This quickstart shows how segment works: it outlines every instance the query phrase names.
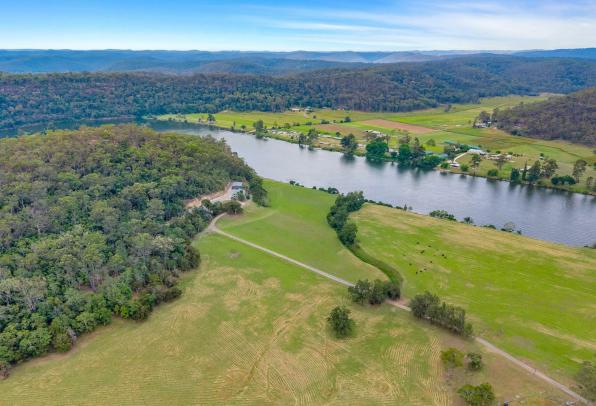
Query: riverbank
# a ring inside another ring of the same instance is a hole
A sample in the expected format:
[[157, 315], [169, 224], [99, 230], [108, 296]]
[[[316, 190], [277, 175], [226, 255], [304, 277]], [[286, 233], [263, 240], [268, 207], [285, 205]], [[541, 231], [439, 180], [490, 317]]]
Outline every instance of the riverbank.
[[596, 198], [589, 196], [549, 189], [532, 187], [476, 177], [416, 169], [407, 169], [386, 163], [371, 163], [360, 157], [348, 157], [324, 150], [300, 148], [293, 144], [274, 139], [263, 140], [253, 136], [177, 122], [152, 122], [152, 126], [156, 131], [182, 133], [198, 136], [212, 136], [226, 141], [230, 147], [263, 177], [285, 182], [293, 180], [307, 186], [335, 187], [343, 193], [361, 189], [367, 198], [402, 207], [406, 205], [415, 212], [425, 214], [441, 209], [453, 214], [460, 220], [470, 216], [479, 225], [491, 224], [499, 228], [509, 223], [515, 223], [515, 229], [530, 237], [577, 246], [592, 245], [596, 240]]
[[[479, 104], [459, 105], [406, 113], [375, 113], [325, 109], [278, 112], [239, 112], [225, 111], [215, 114], [173, 114], [154, 117], [158, 120], [201, 125], [236, 132], [254, 134], [253, 123], [263, 121], [263, 134], [267, 137], [291, 143], [298, 144], [300, 137], [315, 129], [319, 136], [311, 143], [311, 147], [342, 153], [341, 137], [350, 134], [355, 135], [358, 146], [353, 155], [364, 156], [366, 144], [372, 139], [381, 136], [388, 140], [389, 152], [396, 150], [406, 136], [412, 144], [416, 137], [428, 153], [442, 155], [445, 149], [464, 145], [483, 149], [487, 154], [476, 167], [471, 166], [470, 156], [465, 156], [461, 167], [450, 166], [441, 169], [455, 173], [509, 181], [513, 170], [520, 171], [538, 161], [543, 163], [552, 158], [557, 162], [556, 176], [571, 176], [575, 162], [581, 160], [586, 161], [586, 169], [576, 184], [554, 184], [546, 177], [533, 182], [535, 186], [592, 195], [596, 195], [596, 154], [588, 147], [561, 141], [551, 141], [514, 136], [492, 128], [473, 128], [472, 122], [481, 111], [512, 106], [522, 102], [527, 103], [544, 100], [544, 96], [531, 97], [511, 96], [485, 99]], [[388, 153], [384, 159], [388, 162], [396, 162], [396, 157]], [[508, 157], [505, 162], [498, 162], [494, 157], [501, 154]], [[530, 184], [520, 179], [518, 183]]]

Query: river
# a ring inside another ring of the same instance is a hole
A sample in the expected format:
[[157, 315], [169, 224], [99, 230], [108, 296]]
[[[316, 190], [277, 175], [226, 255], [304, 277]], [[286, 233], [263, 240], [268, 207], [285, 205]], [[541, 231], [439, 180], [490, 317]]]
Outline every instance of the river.
[[360, 157], [348, 159], [339, 153], [321, 150], [309, 150], [290, 143], [273, 139], [258, 139], [251, 135], [203, 127], [190, 124], [157, 122], [150, 125], [158, 131], [171, 131], [202, 136], [210, 134], [217, 138], [225, 139], [232, 149], [263, 177], [285, 182], [293, 180], [307, 186], [335, 187], [342, 192], [362, 190], [367, 198], [402, 206], [411, 206], [414, 212], [426, 214], [433, 210], [442, 209], [454, 214], [460, 220], [469, 215], [477, 225], [493, 224], [499, 228], [510, 221], [525, 235], [539, 239], [578, 246], [590, 245], [596, 242], [596, 198], [592, 196], [521, 185], [513, 185], [508, 182], [490, 180], [483, 178], [431, 171], [399, 168], [392, 163], [372, 164]]

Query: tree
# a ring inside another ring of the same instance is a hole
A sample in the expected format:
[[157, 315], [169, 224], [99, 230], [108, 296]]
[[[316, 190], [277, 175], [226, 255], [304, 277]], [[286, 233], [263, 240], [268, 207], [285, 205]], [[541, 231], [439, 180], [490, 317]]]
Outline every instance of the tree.
[[575, 179], [576, 183], [579, 182], [581, 176], [582, 176], [586, 169], [587, 163], [584, 159], [578, 159], [574, 164], [572, 175]]
[[480, 164], [482, 160], [480, 155], [478, 154], [473, 154], [471, 158], [471, 165], [474, 169], [474, 174], [476, 174], [476, 171]]
[[319, 136], [319, 135], [316, 129], [314, 128], [310, 128], [306, 136], [307, 142], [309, 146], [309, 148], [313, 148], [315, 143]]
[[539, 160], [536, 160], [527, 172], [526, 178], [529, 183], [531, 184], [535, 182], [540, 178], [541, 172], [541, 164]]
[[377, 138], [369, 142], [366, 146], [366, 157], [369, 161], [374, 162], [381, 162], [383, 161], [388, 150], [388, 144], [381, 139]]
[[458, 393], [466, 403], [472, 406], [488, 406], [492, 404], [495, 400], [495, 396], [492, 387], [489, 383], [485, 383], [475, 386], [468, 384], [463, 386], [457, 391]]
[[256, 133], [261, 133], [264, 131], [265, 127], [263, 120], [258, 120], [254, 122], [253, 123], [253, 128], [255, 129]]
[[482, 354], [471, 352], [466, 355], [466, 357], [468, 360], [468, 368], [473, 371], [477, 371], [483, 368]]
[[397, 159], [399, 164], [403, 166], [406, 166], [410, 164], [412, 159], [412, 154], [410, 146], [406, 143], [401, 143], [399, 146], [398, 151], [398, 155]]
[[345, 154], [350, 156], [354, 154], [358, 147], [358, 144], [356, 138], [353, 134], [350, 133], [349, 135], [345, 136], [341, 139], [341, 143], [343, 150]]
[[504, 164], [508, 162], [507, 156], [504, 154], [500, 154], [496, 157], [495, 162], [494, 162], [498, 169], [500, 171], [504, 165]]
[[411, 138], [409, 134], [408, 135], [406, 131], [406, 134], [401, 137], [399, 137], [398, 141], [399, 145], [409, 144], [411, 142]]
[[372, 287], [370, 290], [368, 300], [370, 305], [378, 305], [384, 302], [386, 298], [386, 293], [385, 286], [384, 282], [377, 279], [373, 282]]
[[456, 219], [454, 215], [447, 212], [448, 211], [442, 210], [434, 210], [429, 213], [430, 216], [436, 218], [444, 219], [452, 221], [456, 221]]
[[344, 245], [349, 246], [353, 246], [356, 241], [357, 231], [357, 227], [355, 223], [351, 222], [347, 222], [341, 229], [338, 234], [339, 239]]
[[541, 177], [546, 178], [551, 178], [555, 173], [558, 168], [558, 165], [555, 159], [547, 159], [542, 166], [542, 172]]
[[477, 117], [475, 121], [484, 125], [488, 125], [490, 122], [491, 118], [490, 114], [485, 111], [481, 111], [481, 112]]
[[369, 296], [370, 296], [371, 284], [368, 280], [358, 280], [354, 286], [348, 287], [348, 292], [351, 297], [352, 301], [356, 303], [363, 304], [367, 301]]
[[299, 147], [301, 147], [307, 143], [307, 138], [305, 134], [301, 133], [298, 135], [298, 139], [297, 139]]
[[430, 308], [439, 304], [440, 300], [438, 296], [434, 295], [429, 292], [425, 292], [422, 294], [418, 294], [414, 296], [410, 302], [410, 307], [414, 316], [418, 318], [426, 318], [427, 315]]
[[354, 327], [354, 321], [350, 317], [350, 310], [343, 306], [338, 306], [333, 309], [327, 318], [327, 321], [332, 330], [337, 338], [344, 338], [351, 335], [353, 331]]
[[440, 357], [442, 361], [447, 368], [452, 368], [461, 367], [463, 364], [464, 354], [456, 348], [451, 347], [446, 350], [442, 351]]
[[518, 183], [520, 180], [521, 175], [520, 171], [516, 168], [512, 168], [511, 172], [510, 177], [511, 182], [516, 183]]

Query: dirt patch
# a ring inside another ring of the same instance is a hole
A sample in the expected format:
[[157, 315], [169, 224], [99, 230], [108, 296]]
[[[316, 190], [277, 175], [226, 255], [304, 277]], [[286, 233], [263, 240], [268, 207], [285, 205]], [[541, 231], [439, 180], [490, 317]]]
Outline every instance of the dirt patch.
[[434, 131], [433, 129], [415, 125], [397, 122], [392, 121], [383, 119], [374, 119], [370, 120], [363, 121], [360, 123], [376, 127], [380, 127], [394, 129], [403, 130], [408, 131], [415, 134], [423, 134], [428, 133]]
[[334, 134], [338, 132], [342, 135], [347, 135], [351, 133], [357, 136], [363, 137], [366, 134], [361, 130], [354, 127], [338, 124], [321, 124], [315, 126], [317, 129], [328, 132]]

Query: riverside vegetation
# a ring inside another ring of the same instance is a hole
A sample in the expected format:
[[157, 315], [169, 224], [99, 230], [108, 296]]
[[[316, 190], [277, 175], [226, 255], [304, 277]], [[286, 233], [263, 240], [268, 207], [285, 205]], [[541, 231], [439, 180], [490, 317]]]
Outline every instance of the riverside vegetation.
[[[596, 155], [590, 147], [564, 141], [565, 137], [558, 140], [547, 140], [509, 134], [492, 126], [481, 128], [479, 116], [491, 118], [489, 111], [505, 111], [522, 103], [525, 107], [547, 100], [549, 96], [515, 96], [484, 98], [477, 104], [451, 104], [438, 108], [399, 113], [353, 111], [337, 109], [322, 109], [276, 112], [250, 112], [224, 111], [212, 114], [201, 113], [161, 115], [157, 119], [197, 123], [238, 131], [255, 132], [260, 137], [272, 137], [310, 148], [314, 147], [342, 152], [347, 155], [362, 155], [372, 162], [390, 161], [402, 166], [431, 169], [439, 165], [442, 171], [507, 180], [517, 183], [524, 183], [584, 193], [596, 193]], [[475, 155], [465, 152], [479, 147], [488, 153], [485, 157], [476, 156], [477, 161], [473, 161]], [[532, 165], [542, 165], [538, 176], [525, 177]], [[583, 170], [577, 171], [577, 162], [585, 162]], [[451, 166], [447, 161], [457, 159], [458, 166]], [[569, 121], [574, 115], [568, 115]]]

